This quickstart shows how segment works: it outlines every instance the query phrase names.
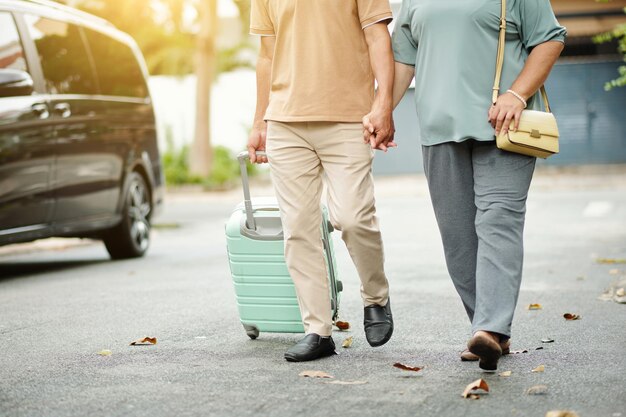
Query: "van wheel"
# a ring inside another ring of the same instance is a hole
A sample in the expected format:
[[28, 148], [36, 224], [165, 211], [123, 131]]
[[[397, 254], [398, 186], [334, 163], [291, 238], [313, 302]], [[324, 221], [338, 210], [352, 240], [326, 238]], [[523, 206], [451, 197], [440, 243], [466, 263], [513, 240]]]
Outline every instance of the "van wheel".
[[136, 172], [132, 172], [128, 181], [129, 187], [125, 195], [125, 200], [122, 212], [123, 217], [121, 223], [107, 232], [103, 239], [107, 250], [112, 259], [123, 259], [139, 257], [143, 256], [149, 247], [150, 241], [150, 215], [152, 210], [149, 190], [146, 182], [142, 176]]

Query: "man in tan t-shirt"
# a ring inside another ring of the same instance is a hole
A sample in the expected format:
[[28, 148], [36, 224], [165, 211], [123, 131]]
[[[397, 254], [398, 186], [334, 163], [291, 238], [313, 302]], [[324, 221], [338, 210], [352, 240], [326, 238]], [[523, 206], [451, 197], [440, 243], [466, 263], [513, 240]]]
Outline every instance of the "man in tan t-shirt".
[[[375, 149], [385, 150], [393, 146], [392, 95], [394, 61], [387, 26], [392, 17], [388, 0], [252, 0], [251, 33], [261, 35], [261, 49], [257, 67], [257, 106], [253, 128], [248, 145], [251, 161], [261, 163], [269, 161], [284, 228], [286, 263], [295, 285], [306, 333], [305, 337], [285, 353], [287, 361], [307, 361], [334, 354], [335, 346], [332, 337], [331, 304], [319, 224], [321, 220], [320, 202], [323, 182], [327, 185], [331, 223], [340, 231], [360, 276], [366, 338], [371, 346], [381, 346], [389, 340], [394, 329], [389, 299], [388, 283], [384, 270], [383, 246], [376, 216], [371, 166]], [[366, 116], [371, 130], [364, 135], [362, 122]], [[378, 81], [378, 93], [374, 92], [374, 79]], [[267, 157], [255, 154], [267, 150]]]

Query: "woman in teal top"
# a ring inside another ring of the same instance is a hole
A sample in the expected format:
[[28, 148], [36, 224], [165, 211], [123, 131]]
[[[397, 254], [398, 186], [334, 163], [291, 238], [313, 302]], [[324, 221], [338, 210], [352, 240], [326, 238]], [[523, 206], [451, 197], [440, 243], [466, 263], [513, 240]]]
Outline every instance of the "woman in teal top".
[[495, 371], [500, 355], [508, 353], [512, 319], [520, 288], [523, 252], [523, 233], [527, 195], [535, 165], [535, 158], [499, 150], [495, 143], [495, 134], [515, 128], [523, 108], [539, 109], [541, 104], [536, 95], [562, 51], [566, 30], [558, 24], [548, 0], [509, 0], [507, 6], [507, 31], [504, 67], [501, 84], [503, 92], [493, 106], [490, 100], [495, 72], [501, 9], [501, 0], [404, 0], [393, 34], [393, 45], [396, 64], [394, 104], [398, 103], [414, 77], [418, 128], [423, 147], [424, 165], [432, 200], [444, 247], [447, 267], [472, 324], [472, 336], [461, 356], [462, 360], [480, 360], [479, 367]]

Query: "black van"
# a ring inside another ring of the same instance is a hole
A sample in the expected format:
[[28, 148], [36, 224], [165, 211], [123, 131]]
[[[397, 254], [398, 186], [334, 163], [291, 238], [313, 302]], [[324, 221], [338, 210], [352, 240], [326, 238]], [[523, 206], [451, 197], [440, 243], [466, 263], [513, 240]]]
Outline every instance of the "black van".
[[40, 0], [0, 0], [0, 246], [50, 237], [89, 237], [103, 240], [112, 259], [143, 256], [150, 243], [150, 220], [161, 205], [163, 193], [163, 178], [157, 142], [157, 132], [153, 107], [146, 82], [147, 74], [145, 63], [134, 41], [106, 21], [50, 1]]

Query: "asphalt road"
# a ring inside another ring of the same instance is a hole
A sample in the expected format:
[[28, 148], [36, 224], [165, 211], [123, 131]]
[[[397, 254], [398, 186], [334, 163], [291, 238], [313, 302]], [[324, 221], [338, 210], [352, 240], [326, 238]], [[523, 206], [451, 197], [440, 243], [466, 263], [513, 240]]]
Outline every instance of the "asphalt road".
[[[514, 325], [513, 350], [529, 350], [502, 359], [499, 371], [511, 371], [510, 377], [481, 373], [475, 363], [462, 363], [458, 356], [470, 334], [467, 319], [446, 272], [441, 245], [423, 178], [386, 178], [377, 182], [378, 205], [384, 237], [396, 326], [394, 337], [385, 347], [371, 349], [364, 339], [358, 279], [344, 247], [337, 239], [336, 249], [344, 291], [340, 317], [352, 324], [352, 331], [334, 333], [336, 344], [353, 335], [354, 344], [334, 357], [306, 364], [286, 363], [281, 355], [300, 335], [263, 334], [255, 341], [249, 340], [239, 324], [225, 250], [224, 221], [240, 198], [237, 192], [222, 194], [170, 194], [148, 255], [144, 259], [110, 262], [101, 244], [39, 249], [37, 245], [6, 248], [0, 254], [0, 416], [514, 416], [543, 417], [549, 410], [570, 409], [585, 417], [626, 417], [626, 305], [597, 299], [615, 281], [626, 279], [626, 264], [598, 264], [597, 258], [626, 259], [626, 170], [573, 173], [540, 172], [535, 179], [530, 196], [526, 232], [525, 275]], [[343, 381], [368, 381], [361, 385], [337, 385], [298, 376], [302, 370], [322, 370]], [[460, 397], [467, 383], [483, 377], [492, 389], [477, 401]], [[133, 347], [128, 343], [144, 336], [158, 337], [158, 345]], [[424, 369], [414, 374], [391, 367], [396, 361]], [[527, 395], [527, 390], [536, 385], [547, 386], [544, 395]], [[579, 314], [582, 320], [565, 321], [563, 313]], [[542, 310], [528, 311], [527, 305], [540, 302]], [[544, 373], [530, 372], [539, 365], [545, 365]], [[543, 338], [554, 338], [554, 343], [541, 343]], [[97, 355], [106, 348], [112, 356]]]

